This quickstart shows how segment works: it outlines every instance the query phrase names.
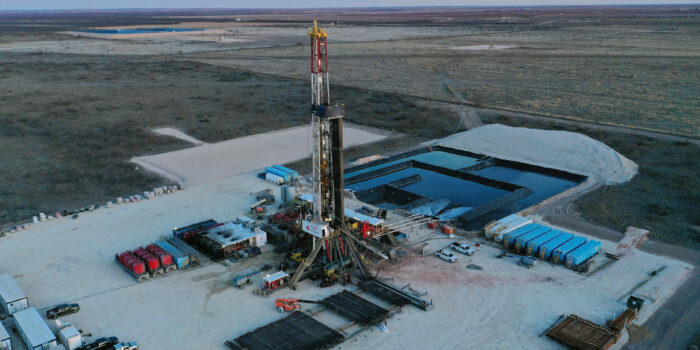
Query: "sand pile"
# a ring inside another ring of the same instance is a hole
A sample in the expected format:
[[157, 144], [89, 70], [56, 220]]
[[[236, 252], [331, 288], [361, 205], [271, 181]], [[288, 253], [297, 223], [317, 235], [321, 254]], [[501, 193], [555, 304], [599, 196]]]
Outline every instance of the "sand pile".
[[603, 143], [581, 134], [570, 132], [511, 127], [498, 124], [491, 124], [450, 136], [436, 142], [439, 145], [491, 156], [502, 159], [522, 162], [588, 176], [609, 184], [626, 182], [636, 174], [638, 168], [637, 164], [618, 153]]

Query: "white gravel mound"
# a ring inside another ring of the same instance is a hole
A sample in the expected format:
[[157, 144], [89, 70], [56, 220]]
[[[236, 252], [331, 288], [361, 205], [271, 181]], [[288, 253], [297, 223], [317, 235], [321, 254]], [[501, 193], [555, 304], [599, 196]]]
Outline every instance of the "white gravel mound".
[[498, 124], [491, 124], [453, 135], [437, 141], [437, 145], [473, 152], [507, 160], [522, 162], [583, 175], [597, 179], [607, 184], [623, 183], [630, 180], [637, 172], [638, 165], [601, 142], [584, 135], [572, 132], [511, 127]]

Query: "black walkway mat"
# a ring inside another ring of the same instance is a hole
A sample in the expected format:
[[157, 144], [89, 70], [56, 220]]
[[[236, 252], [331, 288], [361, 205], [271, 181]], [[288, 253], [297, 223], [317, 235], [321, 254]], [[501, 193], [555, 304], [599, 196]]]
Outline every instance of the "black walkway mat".
[[261, 327], [251, 332], [245, 334], [231, 341], [227, 341], [226, 344], [230, 349], [236, 350], [240, 349], [259, 350], [308, 350], [327, 349], [344, 341], [344, 336], [335, 330], [323, 324], [309, 316], [299, 311], [294, 311], [288, 316], [282, 319]]
[[342, 316], [365, 326], [377, 324], [385, 320], [389, 313], [389, 311], [351, 292], [345, 290], [341, 292], [330, 296], [322, 301], [323, 305]]

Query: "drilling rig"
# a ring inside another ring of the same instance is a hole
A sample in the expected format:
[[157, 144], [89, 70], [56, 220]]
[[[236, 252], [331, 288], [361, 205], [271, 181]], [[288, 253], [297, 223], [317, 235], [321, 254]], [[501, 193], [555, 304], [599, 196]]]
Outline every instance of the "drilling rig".
[[313, 145], [312, 156], [313, 178], [313, 211], [309, 220], [302, 220], [302, 230], [312, 236], [311, 252], [301, 263], [290, 281], [290, 287], [294, 289], [301, 276], [314, 261], [321, 249], [325, 249], [324, 259], [327, 266], [337, 266], [342, 272], [349, 258], [360, 268], [362, 275], [366, 275], [367, 270], [349, 234], [345, 231], [344, 208], [343, 129], [344, 108], [339, 105], [331, 105], [328, 74], [327, 32], [318, 27], [318, 23], [314, 20], [314, 26], [306, 33], [310, 36], [311, 58], [311, 118]]

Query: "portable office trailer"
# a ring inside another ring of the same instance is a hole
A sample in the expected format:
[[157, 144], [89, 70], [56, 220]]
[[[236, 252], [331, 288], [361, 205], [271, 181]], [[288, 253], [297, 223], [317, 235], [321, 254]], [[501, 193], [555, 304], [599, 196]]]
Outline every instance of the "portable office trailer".
[[14, 312], [13, 316], [19, 334], [29, 350], [47, 350], [58, 345], [56, 338], [51, 330], [42, 318], [36, 308], [29, 308], [15, 313]]
[[189, 256], [185, 254], [171, 244], [165, 241], [158, 241], [154, 243], [165, 251], [169, 253], [173, 258], [178, 270], [188, 269], [189, 265]]
[[531, 223], [517, 229], [509, 232], [503, 235], [503, 244], [505, 248], [508, 248], [511, 243], [512, 243], [514, 239], [531, 231], [543, 227], [540, 225], [535, 223]]
[[0, 305], [5, 313], [11, 315], [17, 312], [28, 308], [29, 306], [28, 299], [26, 295], [19, 286], [11, 275], [4, 273], [0, 275]]
[[537, 255], [540, 246], [552, 240], [558, 236], [562, 234], [562, 232], [557, 230], [552, 230], [539, 237], [528, 242], [525, 250], [527, 254]]
[[552, 260], [554, 264], [564, 261], [564, 257], [570, 252], [584, 244], [588, 240], [585, 238], [576, 236], [564, 244], [554, 250]]
[[68, 324], [58, 330], [58, 338], [67, 350], [73, 350], [78, 348], [82, 346], [82, 336], [78, 330], [73, 325]]
[[554, 250], [567, 242], [572, 239], [574, 235], [570, 233], [563, 232], [555, 238], [548, 242], [540, 246], [538, 253], [540, 259], [546, 260], [552, 257]]
[[572, 268], [577, 266], [583, 263], [596, 255], [600, 252], [601, 248], [601, 243], [595, 240], [591, 240], [572, 251], [567, 254], [565, 258], [566, 264], [568, 268]]
[[541, 227], [534, 230], [514, 239], [514, 250], [518, 252], [525, 248], [527, 243], [551, 231], [551, 228], [545, 226], [541, 226]]
[[498, 228], [493, 231], [492, 235], [492, 239], [497, 242], [501, 242], [503, 240], [503, 236], [508, 233], [521, 227], [533, 222], [533, 220], [528, 218], [521, 218], [513, 221], [509, 223], [502, 225]]
[[12, 346], [9, 333], [7, 331], [4, 327], [2, 323], [0, 321], [0, 350], [12, 350]]

